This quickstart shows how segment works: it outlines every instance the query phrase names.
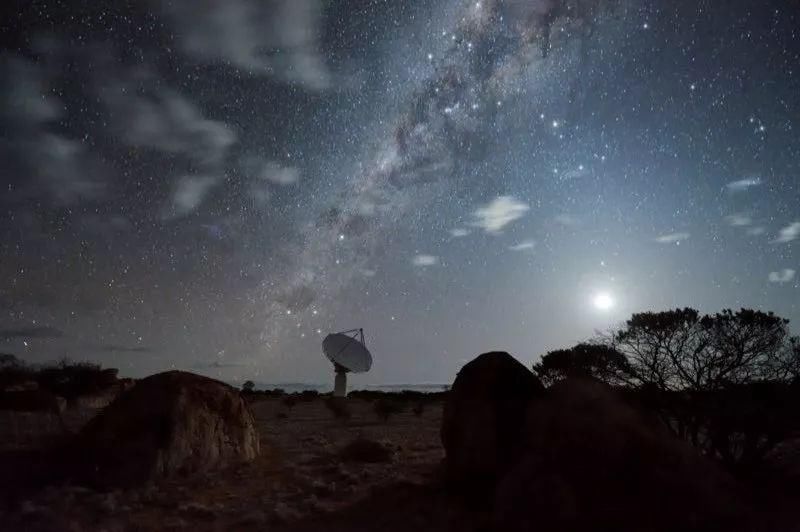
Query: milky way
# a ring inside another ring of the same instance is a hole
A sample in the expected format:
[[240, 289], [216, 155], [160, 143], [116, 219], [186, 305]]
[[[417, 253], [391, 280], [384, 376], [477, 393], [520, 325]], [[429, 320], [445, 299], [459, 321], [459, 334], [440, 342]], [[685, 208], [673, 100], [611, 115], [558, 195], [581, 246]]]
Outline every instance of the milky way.
[[[508, 348], [524, 361], [612, 326], [636, 310], [692, 305], [708, 311], [745, 305], [772, 310], [798, 322], [800, 214], [798, 10], [778, 1], [756, 8], [742, 0], [720, 10], [711, 3], [557, 0], [399, 2], [290, 0], [213, 2], [140, 0], [112, 8], [64, 2], [16, 2], [4, 18], [0, 129], [3, 181], [0, 303], [5, 313], [0, 349], [38, 362], [63, 356], [96, 359], [135, 375], [178, 366], [230, 379], [321, 381], [328, 378], [319, 341], [329, 331], [363, 326], [377, 363], [365, 380], [374, 382], [447, 381], [461, 362], [483, 349]], [[597, 307], [598, 293], [615, 303]]]
[[[428, 53], [427, 58], [432, 65], [431, 73], [412, 93], [407, 108], [391, 122], [396, 124], [374, 158], [359, 168], [359, 174], [331, 207], [330, 216], [305, 231], [303, 246], [292, 277], [277, 290], [286, 292], [277, 296], [272, 282], [256, 302], [269, 301], [268, 327], [262, 339], [267, 343], [284, 335], [282, 328], [309, 318], [307, 310], [315, 302], [328, 307], [354, 275], [368, 270], [369, 260], [385, 235], [411, 205], [420, 209], [432, 192], [430, 184], [454, 179], [463, 173], [465, 167], [480, 159], [483, 139], [496, 132], [495, 118], [501, 107], [526, 87], [520, 82], [529, 68], [552, 69], [544, 63], [555, 39], [566, 33], [568, 39], [586, 38], [587, 27], [598, 22], [601, 2], [519, 2], [481, 1], [467, 4], [456, 16], [451, 28], [442, 30], [441, 39], [448, 43], [440, 54]], [[347, 268], [338, 268], [344, 262]]]

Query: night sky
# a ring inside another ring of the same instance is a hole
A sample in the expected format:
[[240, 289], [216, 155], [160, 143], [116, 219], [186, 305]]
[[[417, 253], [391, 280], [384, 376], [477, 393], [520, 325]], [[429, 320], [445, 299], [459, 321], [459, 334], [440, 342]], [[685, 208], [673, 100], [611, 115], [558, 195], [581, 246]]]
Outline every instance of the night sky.
[[4, 1], [0, 66], [0, 349], [37, 363], [65, 356], [98, 361], [132, 377], [177, 367], [233, 381], [249, 378], [263, 383], [330, 381], [333, 372], [321, 353], [321, 339], [329, 332], [362, 326], [376, 362], [369, 374], [352, 379], [356, 384], [450, 382], [462, 363], [487, 349], [509, 350], [528, 365], [546, 350], [568, 346], [619, 323], [635, 311], [691, 306], [708, 312], [743, 306], [775, 311], [800, 328], [800, 115], [800, 6], [784, 1], [431, 0], [427, 1], [307, 0], [131, 0], [116, 2]]

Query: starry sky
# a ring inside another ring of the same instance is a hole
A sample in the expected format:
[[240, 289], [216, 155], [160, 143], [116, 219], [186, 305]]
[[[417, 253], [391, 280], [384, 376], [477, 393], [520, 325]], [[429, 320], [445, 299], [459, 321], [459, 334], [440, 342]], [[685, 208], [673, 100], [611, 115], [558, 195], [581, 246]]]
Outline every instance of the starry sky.
[[509, 350], [527, 364], [547, 350], [571, 345], [619, 323], [635, 311], [691, 306], [708, 312], [744, 306], [769, 310], [800, 323], [800, 54], [800, 7], [782, 0], [716, 2], [699, 0], [395, 0], [133, 0], [114, 2], [20, 0], [3, 3], [0, 58], [0, 349], [37, 363], [65, 356], [97, 361], [133, 377], [175, 367], [234, 381], [327, 382], [333, 372], [321, 353], [321, 339], [330, 332], [362, 326], [375, 361], [371, 372], [351, 379], [356, 383], [449, 383], [463, 362], [488, 349]]

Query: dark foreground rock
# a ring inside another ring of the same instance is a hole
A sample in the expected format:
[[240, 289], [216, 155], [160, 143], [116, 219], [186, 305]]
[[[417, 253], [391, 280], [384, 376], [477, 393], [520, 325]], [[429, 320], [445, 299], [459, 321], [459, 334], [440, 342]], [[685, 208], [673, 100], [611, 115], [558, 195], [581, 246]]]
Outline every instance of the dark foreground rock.
[[446, 453], [446, 467], [447, 475], [454, 485], [459, 485], [467, 489], [471, 487], [482, 489], [493, 484], [518, 458], [521, 451], [521, 432], [528, 408], [532, 401], [544, 394], [544, 389], [537, 377], [523, 365], [506, 352], [489, 352], [479, 356], [464, 366], [457, 375], [445, 404], [442, 424], [441, 437]]
[[151, 376], [138, 382], [135, 386], [118, 397], [83, 429], [72, 444], [69, 452], [74, 469], [70, 475], [76, 480], [105, 488], [134, 486], [152, 480], [220, 468], [255, 458], [259, 453], [259, 439], [250, 410], [236, 389], [218, 381], [186, 372], [172, 371]]
[[714, 464], [700, 456], [690, 447], [655, 426], [646, 424], [637, 412], [617, 397], [611, 389], [600, 383], [588, 381], [565, 381], [548, 389], [548, 397], [532, 406], [526, 420], [524, 456], [499, 485], [495, 500], [495, 529], [513, 532], [584, 531], [607, 530], [611, 531], [744, 530], [747, 518], [733, 481]]

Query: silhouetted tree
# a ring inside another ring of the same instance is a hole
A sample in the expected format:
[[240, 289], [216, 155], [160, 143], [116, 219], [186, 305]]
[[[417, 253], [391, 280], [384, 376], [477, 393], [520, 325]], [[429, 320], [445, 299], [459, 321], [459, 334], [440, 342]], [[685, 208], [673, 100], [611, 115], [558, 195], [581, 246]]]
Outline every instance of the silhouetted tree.
[[779, 406], [787, 401], [790, 382], [797, 377], [800, 366], [800, 342], [789, 334], [788, 321], [771, 313], [748, 309], [734, 311], [727, 309], [712, 315], [701, 316], [697, 310], [687, 308], [660, 312], [637, 313], [609, 338], [609, 345], [627, 358], [631, 384], [635, 385], [643, 402], [658, 413], [670, 429], [702, 450], [719, 458], [731, 468], [751, 469], [798, 424], [797, 416]]
[[251, 393], [253, 392], [255, 387], [255, 383], [250, 380], [248, 380], [243, 383], [242, 388], [244, 392]]
[[705, 391], [718, 389], [731, 384], [743, 384], [757, 380], [788, 381], [797, 369], [796, 340], [789, 336], [788, 321], [771, 313], [746, 309], [735, 312], [728, 309], [713, 315], [701, 316], [697, 310], [687, 308], [660, 312], [635, 313], [612, 337], [610, 345], [627, 357], [632, 377], [640, 385], [648, 384], [665, 391]]
[[715, 389], [730, 384], [745, 384], [756, 381], [785, 381], [788, 376], [784, 373], [787, 363], [786, 356], [791, 357], [791, 348], [792, 340], [789, 335], [788, 326], [789, 321], [773, 314], [747, 309], [742, 309], [736, 312], [727, 309], [712, 316], [706, 316], [700, 321], [708, 340], [708, 355], [699, 361], [698, 368], [693, 374], [701, 389]]
[[633, 381], [641, 385], [653, 385], [657, 390], [672, 391], [698, 387], [690, 369], [694, 361], [706, 358], [704, 352], [708, 346], [709, 340], [703, 333], [700, 314], [696, 309], [685, 308], [661, 312], [647, 312], [634, 314], [623, 327], [613, 334], [611, 346], [627, 358]]
[[790, 341], [788, 348], [789, 352], [786, 354], [784, 366], [782, 370], [785, 374], [785, 378], [800, 387], [800, 337], [793, 337]]
[[612, 385], [620, 385], [628, 383], [631, 378], [631, 371], [627, 360], [624, 355], [611, 346], [598, 343], [581, 343], [571, 348], [551, 351], [544, 355], [538, 363], [534, 364], [533, 369], [544, 385], [549, 386], [568, 377], [585, 377], [597, 379]]

